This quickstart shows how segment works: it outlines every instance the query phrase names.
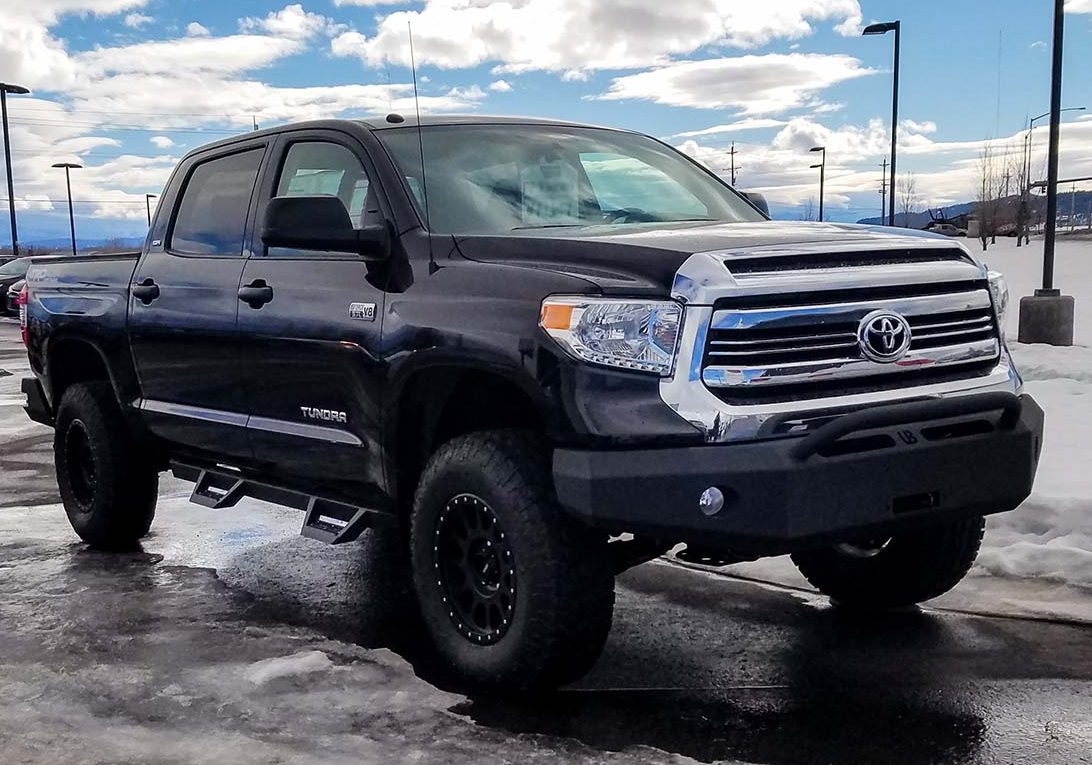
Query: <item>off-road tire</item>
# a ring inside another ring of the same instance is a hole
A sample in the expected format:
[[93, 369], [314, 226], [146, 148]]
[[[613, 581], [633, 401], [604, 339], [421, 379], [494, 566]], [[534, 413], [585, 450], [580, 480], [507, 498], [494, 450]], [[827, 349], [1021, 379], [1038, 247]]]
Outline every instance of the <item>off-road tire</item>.
[[92, 547], [107, 550], [131, 550], [149, 530], [154, 517], [158, 490], [158, 472], [134, 444], [110, 387], [106, 381], [73, 384], [65, 391], [57, 410], [54, 438], [54, 457], [59, 489], [66, 513], [75, 532]]
[[[518, 431], [486, 431], [456, 438], [442, 445], [432, 456], [418, 484], [410, 525], [410, 544], [415, 588], [424, 623], [435, 649], [456, 680], [471, 692], [521, 692], [547, 690], [572, 682], [586, 673], [598, 659], [609, 632], [613, 613], [614, 579], [606, 549], [606, 535], [592, 530], [560, 511], [552, 488], [548, 448], [531, 434]], [[491, 644], [478, 644], [458, 629], [437, 564], [442, 514], [460, 496], [487, 505], [504, 540], [498, 542], [512, 556], [514, 583], [513, 609], [505, 632]]]
[[854, 557], [833, 546], [795, 553], [792, 557], [794, 564], [811, 584], [837, 604], [858, 609], [877, 610], [906, 606], [930, 600], [952, 589], [968, 572], [979, 551], [985, 524], [984, 517], [979, 516], [899, 533], [871, 557]]

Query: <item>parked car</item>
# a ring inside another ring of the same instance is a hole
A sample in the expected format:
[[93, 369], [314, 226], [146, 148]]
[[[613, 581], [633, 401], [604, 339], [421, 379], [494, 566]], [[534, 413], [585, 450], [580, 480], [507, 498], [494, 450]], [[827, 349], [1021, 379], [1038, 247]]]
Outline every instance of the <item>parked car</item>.
[[1040, 450], [1043, 412], [1022, 389], [1001, 332], [1007, 289], [960, 244], [910, 230], [773, 222], [721, 179], [673, 149], [638, 133], [527, 119], [430, 117], [419, 124], [397, 117], [382, 121], [318, 121], [245, 134], [192, 151], [178, 165], [165, 190], [142, 253], [37, 259], [28, 276], [27, 345], [33, 376], [23, 382], [29, 416], [53, 427], [56, 474], [66, 513], [78, 536], [99, 549], [129, 549], [150, 530], [161, 470], [194, 483], [192, 502], [227, 509], [247, 495], [303, 510], [302, 535], [336, 545], [380, 525], [401, 530], [427, 637], [455, 676], [474, 689], [538, 689], [572, 682], [594, 665], [612, 623], [615, 575], [682, 544], [681, 557], [713, 566], [787, 553], [816, 588], [849, 607], [877, 610], [925, 601], [953, 588], [976, 559], [986, 514], [1010, 511], [1029, 495]]
[[24, 280], [29, 266], [31, 262], [31, 258], [25, 257], [12, 260], [0, 266], [0, 299], [2, 299], [2, 303], [0, 303], [0, 310], [6, 313], [9, 311], [9, 306], [6, 300], [9, 288], [15, 283]]
[[18, 296], [25, 284], [25, 279], [15, 282], [7, 289], [3, 306], [4, 313], [11, 316], [15, 316], [19, 315], [19, 307], [17, 303]]
[[931, 232], [953, 237], [967, 237], [967, 230], [948, 223], [935, 223], [927, 226], [926, 230]]

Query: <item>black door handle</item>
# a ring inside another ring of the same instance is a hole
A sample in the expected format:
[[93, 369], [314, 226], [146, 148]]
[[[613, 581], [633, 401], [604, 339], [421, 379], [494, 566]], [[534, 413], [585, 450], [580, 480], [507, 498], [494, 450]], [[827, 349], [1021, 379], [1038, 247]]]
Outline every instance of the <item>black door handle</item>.
[[145, 278], [142, 282], [131, 287], [131, 292], [134, 297], [138, 299], [145, 305], [149, 304], [160, 296], [160, 288], [152, 278]]
[[238, 299], [246, 303], [252, 308], [256, 309], [273, 300], [273, 288], [267, 285], [265, 281], [261, 279], [257, 279], [250, 284], [239, 288], [238, 293]]

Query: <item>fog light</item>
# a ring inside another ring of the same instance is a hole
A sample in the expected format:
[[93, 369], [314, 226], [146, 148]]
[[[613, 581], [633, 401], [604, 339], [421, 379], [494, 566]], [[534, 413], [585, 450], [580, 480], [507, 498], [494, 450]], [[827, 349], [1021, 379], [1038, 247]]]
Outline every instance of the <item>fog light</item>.
[[701, 495], [699, 502], [699, 508], [702, 513], [707, 516], [712, 516], [718, 513], [723, 509], [725, 502], [725, 498], [723, 492], [719, 489], [715, 487], [708, 487]]

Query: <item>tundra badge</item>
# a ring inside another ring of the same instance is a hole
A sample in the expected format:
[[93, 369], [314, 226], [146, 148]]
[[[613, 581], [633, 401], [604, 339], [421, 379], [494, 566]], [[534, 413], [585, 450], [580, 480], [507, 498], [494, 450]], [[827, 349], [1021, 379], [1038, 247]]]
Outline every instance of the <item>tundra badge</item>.
[[347, 423], [347, 414], [344, 412], [321, 408], [317, 408], [306, 406], [301, 406], [300, 410], [303, 416], [310, 419], [319, 420], [342, 423]]

